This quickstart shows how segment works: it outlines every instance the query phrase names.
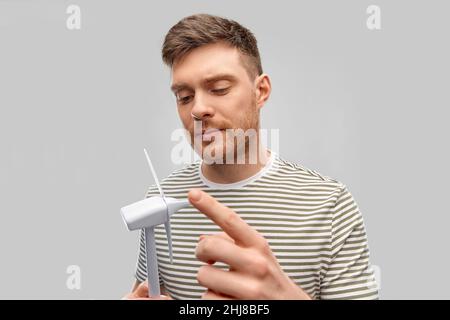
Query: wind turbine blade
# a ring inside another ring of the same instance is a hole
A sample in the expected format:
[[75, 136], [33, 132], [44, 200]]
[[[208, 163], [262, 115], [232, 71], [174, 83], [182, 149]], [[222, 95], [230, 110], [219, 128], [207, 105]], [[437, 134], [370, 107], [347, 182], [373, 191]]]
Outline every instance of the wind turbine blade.
[[155, 171], [149, 156], [146, 149], [144, 147], [144, 152], [149, 166], [155, 182], [158, 188], [160, 194], [163, 199], [163, 201], [165, 197], [163, 191], [161, 187]]

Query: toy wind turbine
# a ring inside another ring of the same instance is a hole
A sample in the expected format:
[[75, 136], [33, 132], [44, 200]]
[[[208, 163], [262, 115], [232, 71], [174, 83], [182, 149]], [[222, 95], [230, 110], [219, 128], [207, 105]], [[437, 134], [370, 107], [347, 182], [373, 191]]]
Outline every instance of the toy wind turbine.
[[160, 195], [151, 197], [121, 208], [121, 214], [128, 230], [131, 231], [144, 228], [145, 234], [145, 241], [147, 268], [147, 276], [149, 288], [149, 297], [155, 297], [160, 295], [160, 289], [156, 249], [154, 229], [157, 225], [164, 224], [168, 241], [170, 262], [173, 263], [172, 240], [171, 236], [170, 217], [177, 211], [190, 205], [188, 199], [180, 200], [169, 197], [165, 197], [154, 169], [146, 149], [143, 149], [152, 174], [159, 191]]

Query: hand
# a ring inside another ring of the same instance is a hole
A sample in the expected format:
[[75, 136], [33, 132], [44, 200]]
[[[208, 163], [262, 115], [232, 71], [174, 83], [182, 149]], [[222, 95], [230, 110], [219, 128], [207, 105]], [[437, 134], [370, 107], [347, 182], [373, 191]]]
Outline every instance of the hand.
[[161, 295], [158, 297], [154, 297], [150, 298], [148, 294], [148, 281], [145, 281], [140, 284], [139, 285], [133, 292], [129, 293], [122, 298], [122, 300], [171, 300], [173, 299], [169, 296], [165, 295]]
[[[196, 249], [196, 258], [208, 264], [200, 268], [197, 275], [198, 283], [208, 289], [203, 295], [203, 299], [312, 299], [283, 272], [267, 241], [263, 236], [241, 219], [239, 215], [229, 208], [225, 206], [206, 193], [198, 189], [192, 189], [188, 194], [189, 202], [208, 217], [222, 229], [224, 233], [205, 236], [201, 236]], [[222, 270], [212, 266], [217, 260], [230, 266], [228, 271]]]

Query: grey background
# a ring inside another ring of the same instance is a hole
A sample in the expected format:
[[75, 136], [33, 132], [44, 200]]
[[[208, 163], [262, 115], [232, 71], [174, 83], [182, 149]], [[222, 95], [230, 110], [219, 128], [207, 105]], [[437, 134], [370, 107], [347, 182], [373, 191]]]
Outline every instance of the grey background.
[[[164, 35], [173, 24], [186, 15], [203, 12], [221, 15], [234, 19], [251, 29], [258, 39], [264, 70], [272, 77], [273, 93], [262, 113], [262, 127], [280, 129], [280, 151], [281, 156], [344, 182], [353, 194], [364, 216], [369, 238], [372, 262], [381, 269], [381, 298], [448, 298], [450, 260], [447, 247], [449, 243], [448, 172], [449, 60], [449, 3], [445, 1], [167, 1], [88, 1], [0, 0], [0, 197], [1, 211], [0, 234], [0, 298], [117, 299], [131, 288], [137, 253], [137, 233], [127, 233], [119, 214], [119, 208], [143, 197], [148, 186], [153, 183], [142, 152], [143, 146], [148, 148], [161, 179], [179, 166], [170, 161], [172, 131], [181, 126], [169, 87], [169, 71], [161, 62], [160, 49]], [[70, 31], [66, 29], [66, 8], [70, 3], [81, 6], [82, 30]], [[371, 3], [381, 6], [381, 31], [368, 31], [366, 9]], [[69, 290], [66, 286], [68, 265], [81, 266], [81, 290]]]

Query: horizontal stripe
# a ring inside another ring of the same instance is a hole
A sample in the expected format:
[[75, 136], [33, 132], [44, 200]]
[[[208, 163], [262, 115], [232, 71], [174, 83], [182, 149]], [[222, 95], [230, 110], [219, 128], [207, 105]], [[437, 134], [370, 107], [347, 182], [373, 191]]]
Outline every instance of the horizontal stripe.
[[[238, 188], [227, 188], [215, 189], [205, 184], [200, 175], [200, 162], [196, 162], [173, 172], [160, 183], [166, 196], [181, 199], [185, 198], [191, 188], [200, 188], [237, 213], [250, 225], [266, 238], [283, 271], [298, 285], [312, 297], [323, 299], [378, 299], [378, 294], [373, 271], [370, 267], [368, 243], [362, 216], [351, 194], [342, 183], [319, 173], [275, 156], [271, 167], [266, 169], [262, 175]], [[169, 260], [166, 234], [163, 226], [156, 226], [155, 237], [161, 281], [170, 295], [175, 299], [198, 299], [205, 290], [196, 280], [198, 269], [204, 264], [195, 258], [195, 251], [200, 235], [221, 232], [220, 228], [195, 208], [191, 206], [182, 209], [173, 215], [171, 220], [173, 247], [173, 265]], [[136, 267], [136, 278], [142, 282], [146, 276], [145, 239], [141, 231], [138, 259]], [[146, 197], [157, 196], [159, 192], [155, 185], [147, 190]], [[222, 270], [228, 270], [228, 266], [219, 262], [214, 265]]]

